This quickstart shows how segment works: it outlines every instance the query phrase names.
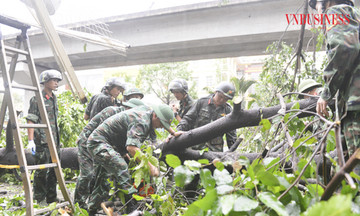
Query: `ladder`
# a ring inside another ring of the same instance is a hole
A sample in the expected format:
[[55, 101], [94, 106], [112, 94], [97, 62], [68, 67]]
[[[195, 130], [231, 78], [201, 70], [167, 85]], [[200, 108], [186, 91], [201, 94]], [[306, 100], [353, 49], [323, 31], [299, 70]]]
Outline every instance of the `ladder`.
[[[74, 211], [73, 203], [66, 188], [60, 162], [56, 148], [44, 102], [41, 89], [39, 83], [35, 65], [30, 48], [30, 44], [27, 35], [27, 30], [31, 27], [25, 24], [9, 18], [0, 15], [0, 23], [21, 30], [21, 34], [16, 39], [15, 46], [6, 46], [0, 32], [0, 62], [1, 70], [4, 86], [4, 98], [1, 106], [0, 119], [0, 129], [2, 130], [3, 125], [7, 108], [9, 109], [9, 118], [11, 122], [11, 127], [13, 131], [17, 156], [19, 164], [26, 200], [26, 215], [29, 216], [44, 213], [43, 209], [34, 212], [33, 203], [33, 193], [31, 185], [30, 175], [29, 171], [47, 168], [54, 168], [59, 186], [66, 202], [57, 205], [58, 208], [69, 204]], [[20, 128], [40, 128], [44, 129], [51, 157], [52, 163], [37, 165], [27, 165], [25, 153], [20, 133]], [[15, 88], [34, 92], [36, 97], [42, 121], [41, 124], [23, 124], [19, 123], [14, 105], [13, 90]], [[29, 69], [32, 85], [27, 85], [17, 84], [12, 82], [14, 78], [16, 64], [17, 64], [19, 55], [25, 56]], [[9, 56], [11, 59], [9, 67], [7, 60]]]

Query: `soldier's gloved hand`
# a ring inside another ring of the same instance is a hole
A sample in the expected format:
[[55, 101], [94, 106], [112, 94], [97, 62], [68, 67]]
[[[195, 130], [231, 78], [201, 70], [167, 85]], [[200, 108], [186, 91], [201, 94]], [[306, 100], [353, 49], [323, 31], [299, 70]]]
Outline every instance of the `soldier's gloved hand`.
[[35, 155], [36, 150], [36, 146], [33, 140], [29, 140], [27, 149], [31, 150], [33, 156], [34, 155]]

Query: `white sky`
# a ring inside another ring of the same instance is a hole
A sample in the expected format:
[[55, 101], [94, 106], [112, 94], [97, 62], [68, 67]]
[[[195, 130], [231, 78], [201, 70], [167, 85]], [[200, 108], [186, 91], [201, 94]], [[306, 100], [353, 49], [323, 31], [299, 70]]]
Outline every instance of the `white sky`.
[[[51, 0], [54, 2], [61, 1], [58, 9], [52, 17], [52, 20], [56, 26], [66, 23], [98, 18], [139, 12], [157, 9], [197, 3], [204, 2], [213, 1], [215, 0]], [[32, 15], [24, 4], [19, 0], [0, 0], [1, 3], [0, 14], [10, 16], [28, 22], [33, 21]]]

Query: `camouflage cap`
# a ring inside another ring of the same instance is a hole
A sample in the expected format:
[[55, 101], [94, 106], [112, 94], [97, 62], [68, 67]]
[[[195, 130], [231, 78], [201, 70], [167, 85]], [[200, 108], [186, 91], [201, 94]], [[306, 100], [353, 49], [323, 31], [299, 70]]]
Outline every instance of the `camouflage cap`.
[[302, 81], [301, 81], [299, 85], [299, 92], [301, 93], [305, 93], [307, 89], [313, 88], [316, 87], [320, 87], [323, 85], [319, 83], [312, 79], [307, 79]]
[[144, 95], [138, 88], [134, 87], [133, 88], [127, 89], [124, 93], [123, 95], [126, 97], [131, 95], [138, 94], [141, 96], [141, 100], [144, 96]]
[[160, 120], [165, 129], [169, 130], [170, 129], [170, 125], [174, 118], [174, 115], [172, 110], [169, 105], [161, 104], [160, 105], [154, 104], [152, 107], [155, 113]]
[[130, 99], [129, 101], [125, 102], [122, 103], [122, 105], [132, 108], [143, 105], [145, 105], [142, 100], [135, 98]]

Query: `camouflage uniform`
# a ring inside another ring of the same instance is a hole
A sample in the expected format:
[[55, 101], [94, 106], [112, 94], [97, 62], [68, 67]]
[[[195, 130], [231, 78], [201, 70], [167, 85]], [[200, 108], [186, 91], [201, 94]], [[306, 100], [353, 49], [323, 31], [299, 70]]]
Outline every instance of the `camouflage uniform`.
[[351, 22], [347, 25], [332, 25], [327, 22], [326, 30], [327, 48], [327, 53], [329, 61], [324, 71], [325, 86], [321, 96], [324, 100], [329, 101], [334, 97], [337, 91], [339, 91], [338, 104], [339, 110], [341, 111], [340, 115], [343, 115], [342, 122], [342, 128], [349, 151], [349, 155], [353, 154], [355, 149], [360, 147], [360, 58], [359, 53], [360, 49], [359, 36], [360, 12], [357, 8], [343, 4], [330, 7], [326, 10], [326, 15], [334, 14], [338, 15], [341, 14], [348, 17]]
[[116, 100], [112, 101], [112, 97], [111, 95], [106, 93], [106, 90], [105, 90], [101, 93], [93, 96], [88, 104], [85, 112], [90, 118], [91, 119], [105, 108], [109, 106], [113, 106], [116, 105]]
[[180, 101], [180, 108], [178, 112], [178, 114], [182, 119], [183, 117], [190, 109], [194, 103], [194, 101], [187, 93], [187, 95], [184, 99]]
[[[56, 189], [56, 185], [57, 181], [54, 169], [50, 168], [51, 169], [46, 169], [36, 170], [34, 176], [33, 190], [34, 194], [33, 196], [39, 203], [44, 200], [49, 203], [56, 201], [57, 194]], [[46, 91], [42, 91], [42, 93], [51, 128], [52, 133], [57, 150], [59, 158], [60, 158], [60, 139], [58, 127], [57, 122], [58, 114], [58, 110], [57, 99], [54, 93], [52, 97], [51, 97], [44, 92]], [[34, 140], [36, 147], [35, 160], [36, 164], [42, 164], [51, 163], [51, 158], [49, 150], [47, 143], [44, 129], [34, 129]], [[37, 124], [41, 123], [40, 113], [37, 102], [36, 97], [32, 97], [30, 101], [30, 105], [26, 119], [33, 122]]]
[[[203, 126], [224, 116], [232, 111], [232, 109], [230, 105], [226, 103], [224, 105], [216, 107], [213, 101], [214, 94], [204, 97], [198, 100], [183, 117], [179, 124], [178, 123], [177, 129], [181, 131], [186, 131]], [[198, 150], [208, 147], [210, 151], [223, 152], [223, 146], [224, 142], [222, 136], [219, 136], [205, 143], [200, 144], [193, 147], [193, 149]], [[226, 134], [227, 144], [229, 149], [236, 140], [236, 129], [227, 133]]]
[[92, 186], [91, 186], [94, 175], [93, 159], [86, 145], [87, 140], [91, 133], [104, 121], [111, 116], [112, 116], [125, 110], [125, 107], [121, 107], [111, 106], [106, 108], [99, 113], [93, 117], [80, 134], [77, 141], [78, 147], [78, 153], [79, 167], [80, 173], [77, 179], [76, 188], [75, 190], [74, 201], [78, 203], [80, 207], [86, 209], [86, 201], [90, 194]]
[[99, 126], [93, 132], [88, 139], [87, 146], [93, 156], [96, 172], [96, 180], [95, 187], [90, 197], [89, 204], [89, 210], [93, 211], [99, 208], [101, 203], [108, 198], [109, 186], [106, 184], [108, 175], [114, 176], [119, 187], [132, 193], [136, 192], [131, 183], [131, 177], [128, 171], [128, 166], [123, 156], [127, 154], [126, 147], [131, 145], [140, 148], [142, 143], [147, 137], [152, 129], [151, 122], [153, 110], [146, 106], [141, 106], [117, 114], [107, 119]]

